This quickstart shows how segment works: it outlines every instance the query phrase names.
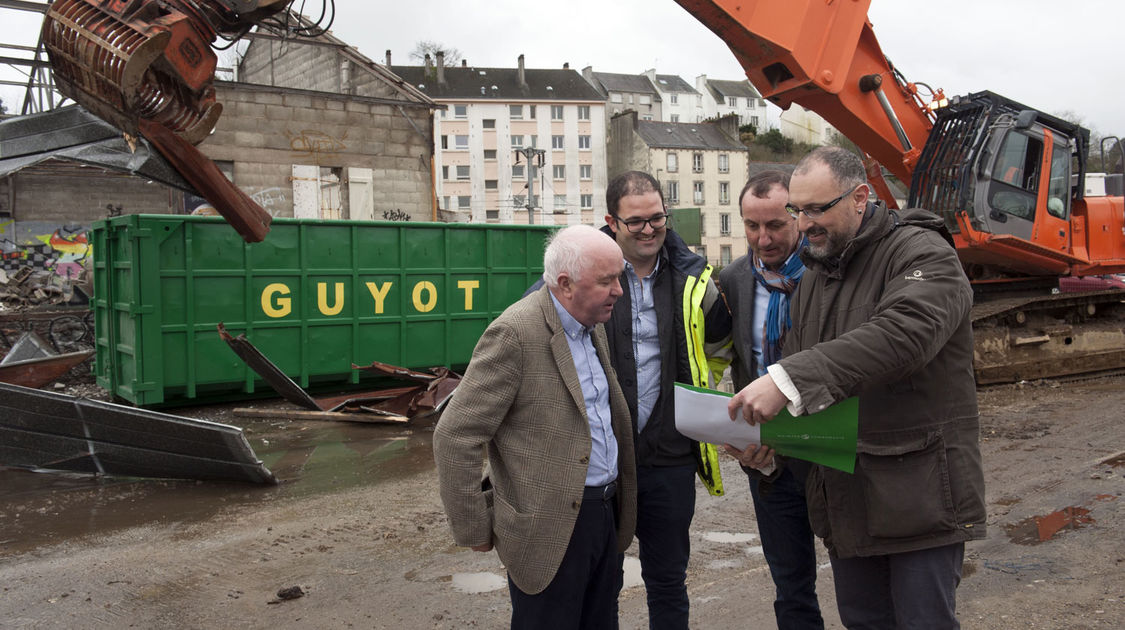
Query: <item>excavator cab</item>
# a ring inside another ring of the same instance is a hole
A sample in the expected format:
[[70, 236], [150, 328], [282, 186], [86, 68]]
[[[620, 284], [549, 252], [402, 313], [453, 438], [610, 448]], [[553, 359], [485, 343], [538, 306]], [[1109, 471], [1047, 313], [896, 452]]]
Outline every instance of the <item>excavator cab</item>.
[[940, 214], [962, 247], [962, 259], [973, 277], [984, 278], [1007, 274], [1038, 276], [1063, 274], [1071, 265], [1082, 262], [1074, 253], [1070, 220], [1074, 204], [1081, 200], [1083, 188], [1071, 183], [1083, 181], [1085, 151], [1080, 149], [1087, 141], [1089, 131], [987, 91], [980, 92], [953, 101], [949, 107], [939, 111], [934, 128], [913, 175], [909, 205], [931, 209]]

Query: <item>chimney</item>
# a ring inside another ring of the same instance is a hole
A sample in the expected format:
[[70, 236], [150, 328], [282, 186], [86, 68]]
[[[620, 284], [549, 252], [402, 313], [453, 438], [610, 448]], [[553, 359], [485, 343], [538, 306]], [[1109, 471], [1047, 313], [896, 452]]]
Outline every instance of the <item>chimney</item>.
[[424, 66], [427, 71], [428, 71], [431, 66], [431, 57], [429, 53], [424, 54]]
[[467, 68], [467, 60], [463, 58], [462, 57], [461, 63], [461, 67], [463, 68]]
[[437, 82], [440, 86], [445, 84], [444, 73], [444, 60], [445, 52], [440, 50], [435, 53], [437, 73]]
[[524, 54], [521, 53], [518, 57], [518, 73], [519, 85], [522, 87], [527, 87], [525, 71], [525, 61]]
[[385, 65], [389, 68], [392, 64], [392, 58], [391, 49], [387, 49], [385, 55], [386, 63]]
[[733, 140], [737, 141], [740, 136], [738, 126], [739, 128], [739, 117], [735, 112], [719, 118], [717, 122], [718, 128], [726, 135]]
[[569, 69], [569, 62], [564, 62], [563, 67], [563, 69]]

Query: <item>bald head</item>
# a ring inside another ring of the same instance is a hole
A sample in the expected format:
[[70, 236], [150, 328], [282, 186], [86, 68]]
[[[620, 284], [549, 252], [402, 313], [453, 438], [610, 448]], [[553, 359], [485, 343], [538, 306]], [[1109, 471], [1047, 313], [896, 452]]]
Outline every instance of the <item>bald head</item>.
[[565, 228], [554, 235], [547, 246], [544, 257], [544, 282], [559, 301], [574, 318], [584, 325], [591, 326], [608, 320], [613, 305], [622, 292], [619, 279], [624, 267], [623, 252], [612, 238], [595, 228], [583, 224]]

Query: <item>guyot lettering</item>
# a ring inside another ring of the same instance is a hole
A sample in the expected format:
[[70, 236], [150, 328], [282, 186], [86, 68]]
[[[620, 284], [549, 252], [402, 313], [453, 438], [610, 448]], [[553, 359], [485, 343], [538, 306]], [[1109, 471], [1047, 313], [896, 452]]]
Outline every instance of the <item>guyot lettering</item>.
[[[262, 290], [260, 303], [263, 313], [270, 318], [281, 318], [291, 314], [293, 307], [293, 298], [291, 289], [285, 283], [271, 283]], [[344, 309], [347, 299], [344, 282], [316, 282], [317, 311], [326, 316], [338, 315]], [[424, 280], [415, 283], [410, 290], [411, 303], [417, 313], [429, 313], [438, 306], [438, 291], [433, 282]], [[367, 282], [363, 283], [373, 300], [373, 315], [384, 314], [386, 301], [395, 283], [390, 281], [380, 283]], [[474, 299], [474, 291], [480, 287], [480, 280], [459, 280], [456, 285], [463, 295], [463, 311], [473, 311]]]

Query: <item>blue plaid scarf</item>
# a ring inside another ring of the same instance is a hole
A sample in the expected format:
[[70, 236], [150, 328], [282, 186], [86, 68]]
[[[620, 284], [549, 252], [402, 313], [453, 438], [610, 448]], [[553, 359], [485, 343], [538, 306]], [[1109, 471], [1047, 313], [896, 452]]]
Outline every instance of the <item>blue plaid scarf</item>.
[[781, 349], [784, 336], [791, 326], [791, 321], [789, 311], [790, 295], [797, 285], [805, 270], [799, 255], [807, 245], [807, 240], [803, 236], [795, 250], [786, 261], [779, 271], [773, 271], [763, 266], [757, 256], [753, 256], [751, 267], [756, 281], [769, 291], [770, 295], [764, 326], [762, 349], [763, 358], [761, 370], [781, 359]]

